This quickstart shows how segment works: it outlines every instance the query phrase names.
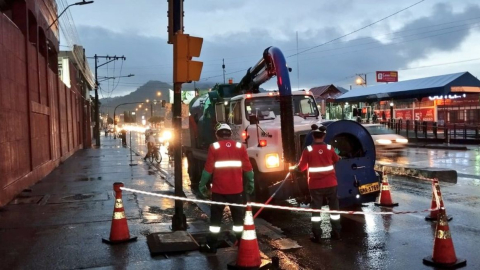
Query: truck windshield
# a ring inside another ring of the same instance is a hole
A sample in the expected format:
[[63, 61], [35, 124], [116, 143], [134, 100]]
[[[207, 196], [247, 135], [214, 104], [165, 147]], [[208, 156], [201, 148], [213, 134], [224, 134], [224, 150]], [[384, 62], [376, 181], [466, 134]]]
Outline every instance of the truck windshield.
[[[259, 120], [271, 120], [275, 118], [280, 115], [280, 100], [278, 96], [272, 97], [261, 97], [247, 98], [245, 101], [245, 114], [247, 118], [253, 114], [257, 116]], [[302, 117], [318, 117], [318, 111], [315, 102], [311, 96], [301, 96], [297, 95], [292, 97], [293, 101], [293, 109], [294, 115]]]

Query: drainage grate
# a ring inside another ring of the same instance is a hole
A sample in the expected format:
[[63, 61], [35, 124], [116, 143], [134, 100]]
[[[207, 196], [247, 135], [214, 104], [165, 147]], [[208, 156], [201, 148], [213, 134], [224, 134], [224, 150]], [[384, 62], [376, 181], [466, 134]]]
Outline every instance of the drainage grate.
[[14, 205], [31, 204], [38, 204], [40, 201], [44, 196], [24, 196], [20, 195], [10, 202], [10, 204]]
[[79, 200], [83, 200], [94, 197], [96, 195], [94, 194], [76, 194], [72, 196], [63, 197], [62, 200], [69, 201], [73, 200], [77, 201]]

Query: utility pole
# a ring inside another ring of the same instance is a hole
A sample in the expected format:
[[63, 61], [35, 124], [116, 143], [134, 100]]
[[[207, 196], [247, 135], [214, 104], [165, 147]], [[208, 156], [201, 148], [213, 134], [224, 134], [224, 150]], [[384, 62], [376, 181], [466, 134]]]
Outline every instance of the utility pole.
[[[93, 58], [94, 58], [95, 64], [95, 116], [95, 120], [94, 135], [96, 143], [96, 146], [99, 147], [100, 145], [100, 135], [99, 114], [99, 104], [98, 89], [99, 85], [98, 78], [98, 68], [111, 62], [114, 61], [121, 59], [125, 61], [127, 59], [123, 56], [117, 57], [116, 55], [114, 56], [98, 56], [96, 53]], [[102, 59], [101, 58], [105, 59], [108, 61], [100, 65], [98, 65], [98, 59]], [[91, 58], [93, 57], [89, 57], [87, 58]]]
[[[174, 101], [172, 108], [173, 114], [174, 139], [173, 142], [174, 154], [175, 192], [175, 196], [183, 196], [182, 158], [181, 135], [181, 115], [182, 103], [181, 96], [182, 84], [194, 81], [199, 81], [203, 63], [198, 61], [193, 61], [191, 57], [196, 57], [200, 56], [203, 39], [198, 37], [194, 37], [183, 33], [183, 0], [169, 0], [169, 28], [169, 43], [173, 45], [173, 53], [174, 57], [173, 62]], [[183, 210], [183, 201], [175, 200], [175, 213], [172, 219], [172, 229], [175, 231], [186, 231], [187, 227], [186, 220]]]
[[224, 59], [222, 59], [222, 64], [223, 62], [222, 66], [223, 72], [223, 77], [224, 85], [226, 83], [225, 78], [225, 66]]

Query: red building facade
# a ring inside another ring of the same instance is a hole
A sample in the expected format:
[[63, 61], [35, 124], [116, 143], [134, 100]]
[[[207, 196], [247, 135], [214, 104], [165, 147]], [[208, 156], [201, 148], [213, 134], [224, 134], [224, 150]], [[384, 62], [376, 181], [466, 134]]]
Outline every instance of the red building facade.
[[[19, 193], [44, 177], [78, 149], [91, 146], [90, 124], [89, 117], [90, 103], [77, 88], [76, 76], [72, 75], [71, 88], [66, 87], [58, 78], [58, 39], [52, 30], [45, 31], [56, 16], [57, 12], [55, 2], [51, 0], [18, 0], [16, 1], [5, 1], [0, 10], [0, 121], [0, 176], [0, 206], [5, 205]], [[73, 65], [70, 72], [75, 73]]]

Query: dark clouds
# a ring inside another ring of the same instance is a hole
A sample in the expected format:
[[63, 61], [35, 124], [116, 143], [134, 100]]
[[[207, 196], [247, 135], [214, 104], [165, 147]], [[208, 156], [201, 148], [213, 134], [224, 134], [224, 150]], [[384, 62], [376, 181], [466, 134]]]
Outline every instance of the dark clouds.
[[[287, 62], [294, 70], [291, 74], [292, 87], [310, 87], [332, 83], [345, 83], [344, 78], [360, 73], [382, 70], [394, 70], [407, 67], [411, 63], [423, 59], [436, 52], [453, 52], [465, 41], [469, 34], [480, 29], [480, 6], [472, 5], [460, 12], [455, 12], [450, 4], [437, 3], [429, 16], [415, 19], [404, 24], [401, 28], [393, 30], [383, 25], [377, 29], [384, 29], [381, 33], [376, 32], [373, 37], [357, 35], [352, 39], [346, 39], [314, 49], [299, 56], [300, 72], [300, 83], [297, 82], [297, 56], [288, 57]], [[118, 33], [97, 27], [79, 27], [78, 30], [89, 55], [97, 54], [124, 55], [128, 58], [124, 66], [123, 74], [134, 73], [136, 77], [123, 79], [118, 88], [119, 92], [131, 91], [141, 84], [151, 79], [171, 82], [172, 56], [172, 46], [167, 44], [165, 39], [142, 36], [132, 32]], [[277, 46], [288, 56], [296, 53], [295, 22], [290, 20], [291, 27], [287, 27], [279, 34], [269, 30], [267, 22], [257, 29], [249, 30], [239, 29], [233, 24], [230, 32], [204, 40], [201, 59], [204, 63], [202, 78], [215, 82], [223, 81], [221, 67], [223, 57], [225, 60], [227, 73], [246, 69], [259, 60], [264, 49], [269, 46]], [[348, 32], [332, 24], [319, 29], [307, 28], [303, 31], [299, 28], [299, 51], [330, 40]], [[244, 71], [226, 75], [237, 81], [244, 75]], [[275, 88], [274, 81], [267, 84], [265, 88]], [[206, 1], [206, 7], [214, 2]], [[370, 35], [372, 31], [365, 31], [366, 35]], [[225, 4], [224, 9], [231, 8]], [[238, 20], [245, 18], [239, 15]], [[194, 33], [200, 36], [203, 33]], [[102, 70], [103, 75], [107, 70]], [[209, 27], [221, 27], [215, 25]], [[453, 61], [462, 59], [450, 59]]]

